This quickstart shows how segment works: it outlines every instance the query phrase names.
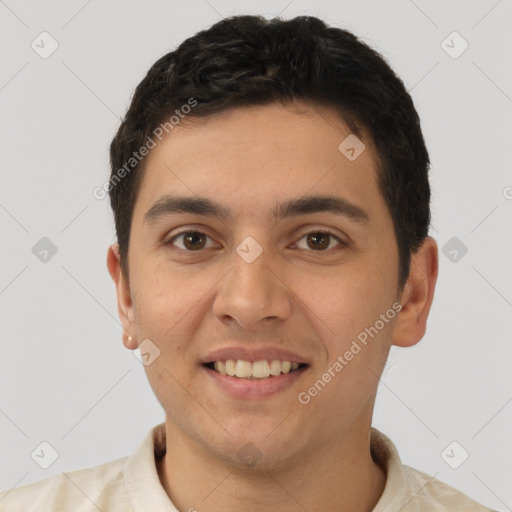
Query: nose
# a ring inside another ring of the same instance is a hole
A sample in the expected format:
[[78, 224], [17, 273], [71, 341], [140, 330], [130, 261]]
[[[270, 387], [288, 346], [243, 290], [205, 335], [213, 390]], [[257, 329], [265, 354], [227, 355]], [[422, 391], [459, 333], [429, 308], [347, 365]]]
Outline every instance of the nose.
[[233, 256], [233, 268], [222, 281], [213, 305], [214, 314], [224, 323], [235, 323], [244, 329], [253, 330], [263, 327], [268, 327], [269, 321], [280, 325], [289, 317], [292, 307], [292, 294], [283, 276], [278, 272], [265, 251], [256, 260], [249, 263], [235, 252]]

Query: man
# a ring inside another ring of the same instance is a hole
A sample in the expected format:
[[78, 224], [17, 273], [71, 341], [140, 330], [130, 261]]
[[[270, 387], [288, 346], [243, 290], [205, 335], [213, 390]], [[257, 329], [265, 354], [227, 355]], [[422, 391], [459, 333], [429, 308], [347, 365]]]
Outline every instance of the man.
[[423, 337], [437, 279], [437, 244], [428, 234], [430, 218], [429, 159], [414, 106], [401, 81], [378, 54], [347, 31], [329, 27], [315, 17], [300, 17], [287, 21], [243, 15], [224, 20], [190, 38], [154, 64], [136, 90], [132, 103], [111, 145], [112, 175], [108, 186], [119, 242], [108, 249], [107, 266], [115, 283], [125, 348], [140, 350], [150, 384], [165, 412], [165, 422], [152, 429], [134, 455], [96, 467], [59, 475], [0, 496], [1, 510], [206, 511], [475, 511], [488, 510], [449, 486], [402, 464], [391, 440], [370, 426], [378, 383], [391, 346], [411, 347]]

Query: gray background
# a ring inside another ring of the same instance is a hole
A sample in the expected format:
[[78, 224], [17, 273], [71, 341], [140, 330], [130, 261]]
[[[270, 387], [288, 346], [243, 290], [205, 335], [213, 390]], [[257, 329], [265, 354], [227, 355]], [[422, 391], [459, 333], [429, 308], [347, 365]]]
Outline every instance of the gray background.
[[[0, 220], [2, 236], [0, 276], [1, 340], [0, 379], [0, 490], [26, 484], [65, 471], [96, 465], [132, 453], [152, 426], [164, 420], [163, 413], [147, 382], [141, 363], [122, 345], [113, 285], [106, 269], [106, 247], [115, 240], [108, 200], [96, 200], [91, 192], [108, 178], [108, 147], [135, 88], [153, 62], [189, 36], [224, 17], [244, 13], [293, 17], [300, 14], [318, 15], [328, 23], [351, 30], [383, 54], [404, 81], [417, 106], [432, 161], [433, 235], [447, 254], [440, 253], [440, 276], [426, 336], [415, 348], [393, 350], [382, 380], [373, 423], [394, 441], [404, 462], [439, 478], [497, 510], [512, 510], [512, 413], [511, 330], [512, 286], [510, 273], [512, 188], [511, 164], [512, 116], [511, 1], [493, 1], [290, 1], [69, 1], [65, 2], [0, 0], [0, 56], [1, 160]], [[48, 469], [41, 469], [30, 456], [43, 440], [51, 444], [60, 455]], [[43, 263], [31, 250], [42, 237], [48, 237], [59, 251]], [[48, 50], [51, 42], [38, 34], [47, 30], [60, 46], [45, 60], [31, 48], [32, 41]], [[466, 449], [470, 458], [453, 470], [440, 455], [453, 440], [460, 444], [448, 451], [452, 465]], [[457, 58], [453, 58], [463, 47], [456, 30], [470, 46]]]

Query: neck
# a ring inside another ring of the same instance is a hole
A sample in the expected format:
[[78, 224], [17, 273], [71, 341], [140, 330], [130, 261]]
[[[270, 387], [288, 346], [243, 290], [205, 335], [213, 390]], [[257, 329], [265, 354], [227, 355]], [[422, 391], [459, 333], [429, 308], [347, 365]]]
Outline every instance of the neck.
[[358, 430], [356, 438], [352, 435], [322, 449], [315, 449], [306, 455], [301, 453], [300, 462], [259, 470], [235, 467], [211, 455], [167, 419], [166, 424], [166, 454], [156, 463], [161, 482], [168, 495], [178, 510], [188, 511], [233, 512], [241, 509], [261, 512], [280, 507], [291, 512], [338, 510], [372, 511], [383, 492], [386, 480], [385, 472], [372, 459], [370, 451], [370, 426], [364, 431]]

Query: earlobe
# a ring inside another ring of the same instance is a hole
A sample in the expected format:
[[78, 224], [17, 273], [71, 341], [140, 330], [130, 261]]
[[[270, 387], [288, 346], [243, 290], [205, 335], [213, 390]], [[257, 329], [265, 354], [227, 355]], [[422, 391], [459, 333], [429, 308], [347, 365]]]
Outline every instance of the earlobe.
[[125, 333], [123, 335], [123, 343], [126, 348], [130, 350], [134, 350], [138, 348], [138, 343], [129, 334]]
[[401, 295], [400, 303], [403, 307], [397, 318], [393, 331], [392, 344], [398, 346], [407, 347], [412, 346], [419, 342], [425, 334], [428, 315], [432, 304], [438, 272], [438, 249], [436, 241], [428, 236], [416, 253], [412, 254], [409, 277]]
[[122, 271], [121, 267], [118, 243], [108, 247], [107, 258], [107, 268], [116, 286], [116, 290], [119, 316], [123, 329], [123, 343], [125, 347], [132, 350], [137, 348], [137, 342], [133, 338], [131, 333], [135, 333], [133, 306], [129, 284]]

